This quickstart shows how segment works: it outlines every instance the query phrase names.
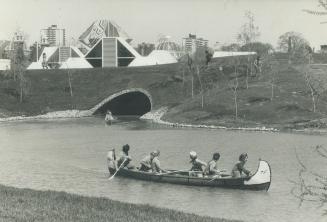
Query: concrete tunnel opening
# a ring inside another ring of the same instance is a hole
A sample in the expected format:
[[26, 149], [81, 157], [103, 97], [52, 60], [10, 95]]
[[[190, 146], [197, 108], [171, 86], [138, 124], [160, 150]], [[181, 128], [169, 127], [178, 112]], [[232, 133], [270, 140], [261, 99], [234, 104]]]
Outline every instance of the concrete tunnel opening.
[[105, 115], [108, 109], [109, 110], [110, 110], [114, 116], [141, 116], [150, 111], [151, 111], [151, 102], [149, 97], [145, 94], [141, 92], [137, 91], [132, 91], [134, 92], [128, 92], [115, 97], [104, 104], [94, 112], [95, 115]]

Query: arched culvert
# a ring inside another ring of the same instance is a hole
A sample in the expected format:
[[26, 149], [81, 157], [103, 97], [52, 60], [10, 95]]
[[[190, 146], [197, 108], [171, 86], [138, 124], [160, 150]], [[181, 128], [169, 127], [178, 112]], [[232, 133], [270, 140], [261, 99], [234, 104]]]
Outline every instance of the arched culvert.
[[104, 115], [109, 109], [113, 115], [118, 116], [130, 115], [137, 116], [141, 116], [146, 113], [150, 111], [152, 106], [151, 100], [151, 96], [143, 90], [132, 89], [134, 90], [125, 90], [121, 92], [115, 94], [109, 97], [93, 108], [93, 114], [97, 114]]

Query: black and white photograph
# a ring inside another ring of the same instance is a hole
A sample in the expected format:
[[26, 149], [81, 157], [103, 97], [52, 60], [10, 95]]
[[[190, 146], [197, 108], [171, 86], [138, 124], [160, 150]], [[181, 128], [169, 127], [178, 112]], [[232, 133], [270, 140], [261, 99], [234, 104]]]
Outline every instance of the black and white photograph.
[[0, 221], [9, 222], [265, 222], [327, 222], [327, 0], [55, 0], [0, 0]]

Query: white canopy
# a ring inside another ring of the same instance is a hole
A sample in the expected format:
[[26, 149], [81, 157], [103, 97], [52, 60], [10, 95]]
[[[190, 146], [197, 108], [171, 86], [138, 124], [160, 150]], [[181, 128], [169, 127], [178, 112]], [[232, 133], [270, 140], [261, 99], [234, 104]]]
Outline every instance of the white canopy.
[[234, 56], [239, 56], [250, 55], [254, 55], [257, 53], [255, 52], [241, 52], [225, 51], [215, 51], [213, 55], [213, 58], [225, 57]]
[[171, 55], [171, 53], [167, 51], [163, 50], [153, 50], [148, 56], [142, 57], [144, 56], [137, 57], [128, 65], [131, 66], [146, 66], [153, 65], [164, 64], [177, 63], [177, 61], [175, 57]]
[[75, 68], [73, 69], [78, 68], [94, 68], [90, 65], [91, 64], [87, 62], [85, 58], [68, 58], [67, 61], [63, 62], [62, 63], [60, 67], [60, 69], [70, 69]]

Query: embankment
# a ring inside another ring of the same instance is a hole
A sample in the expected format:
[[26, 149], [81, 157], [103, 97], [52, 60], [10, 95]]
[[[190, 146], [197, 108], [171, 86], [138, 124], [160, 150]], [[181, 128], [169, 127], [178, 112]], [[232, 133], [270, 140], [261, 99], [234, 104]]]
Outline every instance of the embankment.
[[102, 221], [121, 222], [129, 221], [132, 222], [140, 222], [138, 221], [149, 222], [155, 221], [162, 222], [178, 221], [185, 222], [193, 221], [198, 222], [230, 222], [234, 220], [229, 220], [206, 217], [184, 213], [173, 210], [158, 208], [147, 205], [123, 203], [104, 198], [86, 197], [63, 192], [47, 191], [36, 191], [28, 189], [19, 189], [0, 185], [0, 220], [8, 222], [15, 221], [66, 221], [85, 221], [89, 222], [94, 221], [98, 222]]
[[[322, 64], [310, 65], [307, 71], [310, 81], [310, 85], [305, 76], [304, 66], [300, 64], [289, 64], [284, 57], [274, 59], [265, 63], [260, 71], [250, 66], [247, 59], [226, 58], [216, 61], [201, 69], [199, 73], [194, 70], [190, 70], [187, 65], [175, 64], [141, 67], [90, 69], [60, 70], [40, 70], [26, 71], [23, 82], [9, 74], [0, 74], [0, 117], [25, 116], [35, 116], [58, 111], [71, 110], [87, 111], [115, 93], [134, 88], [144, 89], [152, 96], [152, 111], [167, 106], [167, 111], [161, 120], [167, 122], [185, 125], [211, 126], [215, 127], [264, 129], [268, 128], [277, 129], [322, 129], [327, 128], [327, 67]], [[20, 103], [21, 86], [23, 86], [23, 99]], [[313, 85], [313, 91], [309, 88]]]

